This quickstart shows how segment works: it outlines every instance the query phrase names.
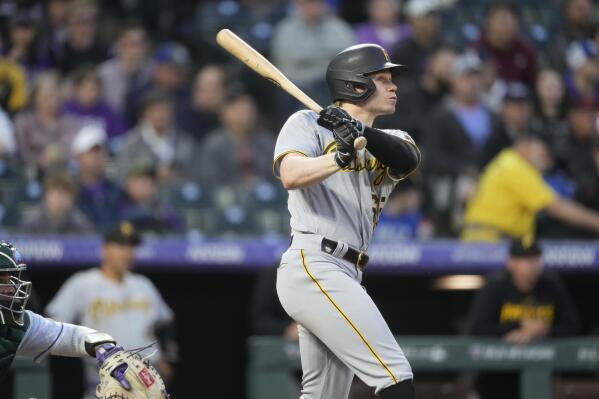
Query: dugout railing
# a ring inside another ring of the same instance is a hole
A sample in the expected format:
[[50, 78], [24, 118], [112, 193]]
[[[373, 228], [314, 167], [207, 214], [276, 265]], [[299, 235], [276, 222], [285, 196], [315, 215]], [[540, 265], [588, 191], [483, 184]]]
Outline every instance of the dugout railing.
[[[449, 336], [398, 336], [397, 339], [416, 373], [420, 371], [472, 371], [495, 370], [515, 370], [521, 372], [521, 399], [551, 399], [553, 395], [552, 388], [552, 372], [557, 371], [599, 371], [599, 339], [595, 338], [580, 337], [563, 339], [547, 339], [527, 345], [512, 345], [496, 339]], [[296, 372], [300, 370], [299, 349], [297, 343], [289, 342], [277, 337], [256, 336], [248, 338], [248, 399], [256, 399], [287, 398], [297, 384], [294, 380]]]

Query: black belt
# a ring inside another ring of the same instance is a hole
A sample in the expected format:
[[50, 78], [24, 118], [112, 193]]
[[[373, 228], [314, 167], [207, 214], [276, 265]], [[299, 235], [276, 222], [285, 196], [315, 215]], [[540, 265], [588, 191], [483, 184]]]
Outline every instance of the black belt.
[[[350, 247], [348, 247], [347, 251], [341, 258], [350, 262], [361, 269], [364, 269], [367, 265], [369, 261], [369, 257], [367, 253], [359, 251]], [[323, 237], [321, 244], [321, 250], [326, 253], [330, 254], [334, 256], [333, 253], [337, 247], [339, 245], [337, 241], [332, 240]]]

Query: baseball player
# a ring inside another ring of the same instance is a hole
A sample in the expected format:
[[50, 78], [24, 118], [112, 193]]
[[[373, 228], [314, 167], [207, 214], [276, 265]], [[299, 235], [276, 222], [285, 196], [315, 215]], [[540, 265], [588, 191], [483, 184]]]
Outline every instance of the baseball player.
[[[282, 257], [277, 276], [277, 293], [286, 312], [298, 322], [301, 359], [303, 371], [301, 398], [347, 398], [354, 374], [374, 389], [382, 398], [411, 399], [415, 397], [411, 367], [374, 302], [361, 285], [362, 274], [368, 262], [367, 250], [381, 210], [397, 182], [412, 173], [420, 163], [420, 152], [408, 133], [397, 130], [379, 130], [371, 127], [376, 116], [394, 113], [397, 96], [393, 78], [400, 65], [391, 63], [385, 50], [378, 45], [364, 44], [347, 48], [335, 56], [328, 66], [326, 76], [330, 93], [335, 105], [326, 108], [319, 114], [306, 110], [298, 111], [289, 118], [281, 130], [275, 149], [273, 170], [289, 193], [288, 206], [291, 216], [292, 241]], [[365, 150], [355, 150], [353, 143], [360, 135], [368, 139]]]
[[[80, 322], [85, 325], [108, 333], [117, 339], [119, 343], [128, 348], [144, 347], [156, 341], [161, 343], [155, 348], [157, 352], [151, 359], [165, 379], [169, 378], [172, 372], [164, 352], [175, 345], [173, 327], [174, 314], [150, 280], [144, 276], [130, 272], [134, 260], [135, 248], [140, 242], [140, 237], [131, 222], [123, 221], [113, 226], [105, 232], [102, 248], [102, 262], [99, 268], [94, 268], [76, 273], [66, 281], [46, 308], [47, 314], [54, 319], [66, 322]], [[87, 398], [93, 397], [94, 388], [98, 383], [97, 366], [91, 361], [84, 361], [85, 371]]]
[[[31, 282], [22, 280], [21, 273], [27, 268], [19, 251], [10, 243], [0, 240], [0, 382], [4, 379], [15, 356], [25, 357], [39, 362], [48, 355], [97, 358], [103, 387], [97, 391], [98, 397], [104, 399], [112, 397], [136, 397], [135, 393], [144, 394], [148, 392], [158, 395], [152, 397], [168, 399], [162, 380], [153, 368], [147, 368], [143, 361], [134, 360], [132, 355], [116, 345], [116, 341], [109, 335], [86, 327], [65, 323], [60, 323], [25, 309], [31, 290]], [[153, 380], [154, 387], [138, 387], [136, 375], [123, 370], [125, 366], [133, 369], [139, 367], [138, 371], [144, 370], [143, 374], [147, 381]], [[120, 392], [126, 396], [110, 396]], [[122, 354], [128, 357], [123, 361]]]

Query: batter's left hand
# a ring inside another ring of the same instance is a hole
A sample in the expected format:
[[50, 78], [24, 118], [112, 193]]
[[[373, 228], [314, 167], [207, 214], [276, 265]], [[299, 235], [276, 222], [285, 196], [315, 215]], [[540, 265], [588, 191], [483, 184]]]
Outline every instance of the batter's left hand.
[[337, 106], [329, 106], [321, 110], [317, 123], [322, 126], [329, 130], [333, 131], [337, 127], [344, 122], [350, 121], [352, 118], [346, 111], [341, 108]]

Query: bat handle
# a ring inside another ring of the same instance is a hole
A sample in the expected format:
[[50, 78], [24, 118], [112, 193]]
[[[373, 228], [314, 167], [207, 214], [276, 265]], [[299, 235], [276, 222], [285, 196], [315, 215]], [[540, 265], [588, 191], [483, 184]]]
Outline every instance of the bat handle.
[[354, 140], [354, 147], [356, 150], [360, 150], [366, 147], [367, 143], [367, 141], [365, 137], [359, 137]]

